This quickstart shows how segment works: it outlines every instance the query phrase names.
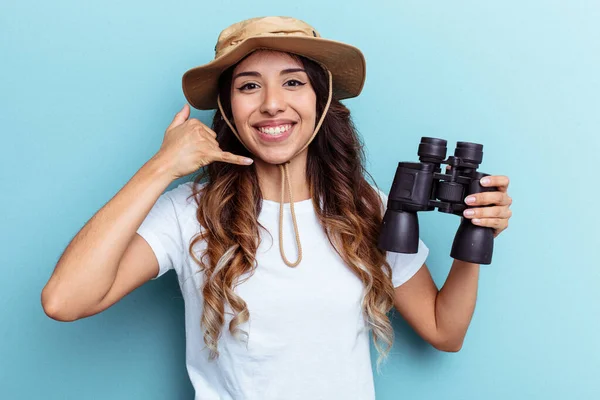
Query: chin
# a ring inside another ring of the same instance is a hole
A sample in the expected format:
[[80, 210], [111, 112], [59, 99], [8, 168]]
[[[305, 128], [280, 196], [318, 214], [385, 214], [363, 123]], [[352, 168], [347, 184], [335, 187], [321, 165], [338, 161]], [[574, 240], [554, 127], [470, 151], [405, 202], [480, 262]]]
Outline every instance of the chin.
[[266, 163], [276, 165], [281, 164], [289, 160], [292, 156], [294, 152], [287, 151], [282, 152], [269, 152], [265, 153], [261, 152], [254, 153], [260, 160]]
[[265, 162], [266, 163], [276, 165], [281, 164], [289, 160], [291, 156], [290, 154], [290, 156], [270, 157], [260, 156], [261, 161]]

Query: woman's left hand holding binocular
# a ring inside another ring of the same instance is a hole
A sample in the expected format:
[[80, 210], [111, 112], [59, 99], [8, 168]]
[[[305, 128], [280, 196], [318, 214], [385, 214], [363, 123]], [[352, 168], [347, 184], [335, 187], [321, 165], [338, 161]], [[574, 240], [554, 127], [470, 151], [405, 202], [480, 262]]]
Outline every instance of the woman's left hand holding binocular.
[[464, 217], [470, 219], [474, 225], [494, 228], [494, 239], [508, 227], [508, 222], [512, 215], [510, 208], [512, 203], [512, 199], [507, 192], [510, 180], [507, 176], [498, 175], [496, 176], [489, 176], [482, 178], [480, 182], [483, 187], [497, 187], [499, 191], [477, 193], [466, 197], [465, 203], [471, 207], [476, 206], [483, 206], [480, 208], [468, 208], [463, 213]]

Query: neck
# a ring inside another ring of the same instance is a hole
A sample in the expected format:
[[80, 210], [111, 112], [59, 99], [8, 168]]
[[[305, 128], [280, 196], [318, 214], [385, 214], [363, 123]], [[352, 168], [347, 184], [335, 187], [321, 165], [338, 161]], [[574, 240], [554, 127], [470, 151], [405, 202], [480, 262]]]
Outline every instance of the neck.
[[[310, 199], [311, 197], [306, 172], [307, 158], [308, 150], [305, 149], [291, 160], [287, 167], [289, 172], [289, 180], [284, 188], [284, 203], [290, 203], [288, 184], [291, 188], [294, 202]], [[279, 202], [281, 198], [281, 171], [279, 165], [267, 163], [259, 159], [255, 159], [255, 165], [263, 199]]]

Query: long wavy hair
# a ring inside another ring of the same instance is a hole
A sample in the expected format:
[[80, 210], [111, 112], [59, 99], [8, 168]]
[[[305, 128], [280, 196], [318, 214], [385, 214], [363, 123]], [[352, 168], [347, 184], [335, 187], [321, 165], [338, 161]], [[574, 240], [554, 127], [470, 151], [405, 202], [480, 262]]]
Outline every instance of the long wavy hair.
[[[334, 97], [320, 130], [308, 148], [306, 172], [313, 204], [320, 222], [330, 242], [343, 261], [364, 284], [364, 297], [362, 305], [367, 327], [371, 330], [378, 353], [377, 370], [388, 354], [394, 340], [394, 332], [387, 314], [393, 306], [393, 286], [391, 280], [391, 269], [384, 252], [376, 246], [382, 220], [383, 205], [379, 193], [365, 180], [366, 175], [375, 183], [364, 167], [363, 145], [351, 119], [349, 109]], [[225, 304], [229, 305], [234, 315], [227, 329], [237, 338], [240, 334], [249, 335], [237, 326], [249, 320], [249, 312], [245, 301], [233, 291], [241, 275], [255, 270], [255, 255], [260, 241], [258, 216], [261, 210], [262, 196], [255, 167], [219, 162], [213, 162], [199, 171], [195, 178], [193, 195], [198, 205], [196, 216], [203, 230], [190, 241], [189, 253], [205, 274], [202, 286], [203, 310], [201, 321], [205, 344], [210, 350], [211, 361], [219, 356], [217, 345], [225, 319]], [[328, 98], [328, 76], [320, 65], [302, 56], [288, 54], [303, 65], [317, 97], [316, 113], [319, 120]], [[212, 128], [217, 134], [217, 140], [222, 150], [245, 156], [251, 155], [233, 133], [217, 110], [212, 122]], [[222, 74], [219, 80], [220, 96], [225, 114], [233, 121], [230, 102], [231, 79], [235, 65]], [[192, 249], [200, 241], [206, 241], [206, 248], [199, 259]]]

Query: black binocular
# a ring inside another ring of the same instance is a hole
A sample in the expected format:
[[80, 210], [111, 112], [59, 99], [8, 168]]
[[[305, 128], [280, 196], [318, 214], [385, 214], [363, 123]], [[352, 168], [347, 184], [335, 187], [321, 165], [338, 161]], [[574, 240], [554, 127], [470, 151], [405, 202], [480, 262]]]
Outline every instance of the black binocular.
[[[447, 141], [440, 138], [422, 137], [418, 150], [419, 163], [399, 162], [388, 198], [387, 209], [383, 219], [378, 245], [379, 249], [399, 253], [417, 253], [419, 238], [419, 227], [417, 211], [431, 211], [437, 208], [440, 212], [451, 213], [462, 217], [464, 210], [470, 207], [463, 202], [467, 195], [483, 192], [497, 191], [497, 187], [484, 187], [480, 185], [480, 179], [491, 174], [476, 171], [483, 158], [483, 145], [469, 142], [457, 142], [455, 153], [446, 160]], [[463, 218], [456, 233], [450, 255], [454, 259], [480, 264], [490, 264], [492, 260], [493, 246], [493, 228], [474, 225], [470, 219]], [[446, 164], [452, 167], [449, 173], [441, 173], [440, 164]]]

